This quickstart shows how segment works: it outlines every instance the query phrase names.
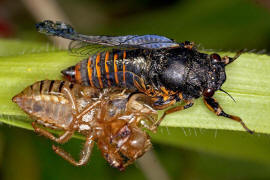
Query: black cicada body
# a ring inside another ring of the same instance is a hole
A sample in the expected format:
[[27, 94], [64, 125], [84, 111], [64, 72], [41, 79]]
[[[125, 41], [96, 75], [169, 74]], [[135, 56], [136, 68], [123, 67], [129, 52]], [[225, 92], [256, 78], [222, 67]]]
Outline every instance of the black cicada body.
[[70, 46], [71, 52], [89, 56], [77, 64], [62, 71], [65, 77], [71, 81], [98, 88], [104, 88], [114, 86], [142, 92], [151, 97], [152, 97], [154, 108], [159, 109], [164, 109], [181, 100], [187, 103], [184, 107], [180, 106], [165, 111], [163, 118], [166, 114], [185, 109], [193, 105], [193, 100], [202, 96], [207, 107], [218, 115], [230, 118], [241, 123], [246, 130], [252, 133], [245, 125], [239, 117], [230, 115], [225, 113], [213, 97], [215, 91], [220, 90], [224, 92], [221, 88], [226, 79], [225, 67], [239, 57], [240, 53], [232, 58], [227, 56], [221, 57], [217, 54], [210, 55], [197, 51], [193, 44], [187, 41], [183, 43], [178, 43], [166, 37], [154, 35], [144, 35], [140, 36], [136, 35], [118, 36], [88, 36], [79, 34], [74, 31], [72, 27], [63, 23], [54, 23], [50, 21], [45, 21], [37, 24], [38, 31], [49, 35], [58, 36], [73, 40]]

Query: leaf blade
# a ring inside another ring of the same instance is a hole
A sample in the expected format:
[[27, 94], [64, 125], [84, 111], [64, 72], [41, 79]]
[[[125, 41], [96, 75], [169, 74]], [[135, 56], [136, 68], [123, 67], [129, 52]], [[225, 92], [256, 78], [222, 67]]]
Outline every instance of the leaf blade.
[[[249, 54], [243, 54], [239, 59], [227, 67], [227, 80], [223, 87], [227, 91], [236, 99], [237, 103], [235, 103], [227, 96], [223, 93], [217, 92], [215, 96], [226, 112], [239, 115], [250, 128], [255, 130], [257, 134], [253, 136], [244, 131], [241, 125], [236, 122], [221, 117], [217, 117], [205, 107], [201, 99], [195, 100], [195, 104], [192, 108], [179, 112], [168, 115], [162, 123], [160, 129], [169, 128], [173, 128], [169, 134], [156, 133], [153, 137], [155, 141], [204, 151], [217, 153], [235, 157], [239, 156], [247, 159], [270, 162], [270, 159], [265, 157], [264, 155], [252, 157], [252, 153], [245, 153], [241, 156], [241, 151], [233, 151], [238, 142], [246, 138], [244, 147], [254, 153], [266, 153], [268, 149], [268, 143], [269, 137], [262, 134], [270, 134], [270, 125], [269, 121], [270, 113], [270, 87], [268, 70], [270, 67], [270, 57], [265, 55]], [[71, 56], [65, 51], [60, 51], [56, 52], [45, 52], [22, 54], [13, 54], [9, 56], [0, 57], [0, 87], [0, 122], [27, 129], [31, 129], [30, 120], [25, 113], [22, 112], [16, 104], [11, 101], [12, 97], [23, 90], [27, 86], [39, 80], [48, 79], [61, 79], [61, 70], [77, 63], [82, 59], [77, 57]], [[200, 137], [194, 133], [187, 137], [184, 133], [176, 133], [177, 131], [183, 132], [182, 128], [187, 129], [195, 129], [195, 131], [202, 129], [206, 132]], [[222, 135], [221, 140], [213, 140], [213, 131], [218, 130], [218, 135]], [[259, 135], [264, 137], [256, 145], [256, 139]], [[220, 148], [226, 146], [225, 150]], [[251, 139], [251, 143], [247, 142]], [[252, 148], [257, 145], [257, 148]]]

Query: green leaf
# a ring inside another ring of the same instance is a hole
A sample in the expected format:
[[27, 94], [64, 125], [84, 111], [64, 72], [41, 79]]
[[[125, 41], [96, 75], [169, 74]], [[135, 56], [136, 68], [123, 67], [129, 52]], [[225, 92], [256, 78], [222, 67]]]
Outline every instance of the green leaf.
[[[203, 103], [201, 98], [195, 101], [195, 105], [191, 108], [184, 111], [178, 112], [168, 115], [162, 123], [159, 132], [153, 135], [154, 140], [158, 142], [210, 152], [264, 162], [270, 163], [270, 157], [267, 152], [270, 152], [269, 138], [270, 130], [270, 77], [269, 73], [270, 65], [270, 57], [265, 55], [246, 53], [226, 68], [227, 76], [227, 81], [222, 87], [236, 99], [236, 104], [225, 94], [221, 92], [216, 92], [215, 97], [226, 112], [232, 114], [240, 116], [250, 129], [255, 130], [255, 134], [251, 135], [246, 132], [239, 123], [222, 117], [218, 117], [207, 109]], [[14, 43], [6, 42], [5, 49], [9, 49], [9, 53], [0, 50], [0, 66], [0, 121], [7, 124], [27, 129], [32, 129], [30, 124], [31, 120], [19, 108], [16, 104], [11, 101], [12, 97], [20, 92], [26, 87], [39, 80], [48, 79], [61, 79], [61, 70], [82, 60], [80, 57], [73, 56], [65, 51], [50, 51], [53, 49], [48, 49], [21, 54], [24, 43]], [[221, 53], [221, 55], [228, 55], [233, 56], [235, 53]], [[45, 47], [39, 44], [31, 43], [36, 47]], [[4, 44], [0, 40], [0, 47]], [[168, 134], [166, 129], [168, 127]]]
[[1, 39], [0, 42], [0, 56], [10, 56], [19, 55], [36, 53], [53, 51], [59, 50], [48, 43], [47, 44], [34, 42], [27, 41], [13, 40], [9, 40]]

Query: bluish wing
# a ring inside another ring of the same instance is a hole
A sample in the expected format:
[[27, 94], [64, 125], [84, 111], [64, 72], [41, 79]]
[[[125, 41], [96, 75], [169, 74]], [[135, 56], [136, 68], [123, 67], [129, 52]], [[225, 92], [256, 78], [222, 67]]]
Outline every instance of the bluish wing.
[[129, 35], [125, 36], [119, 36], [111, 37], [105, 36], [104, 39], [106, 41], [109, 43], [111, 42], [115, 42], [114, 45], [123, 47], [127, 47], [153, 49], [169, 48], [178, 47], [179, 45], [179, 44], [168, 38], [163, 36], [153, 35]]
[[39, 32], [43, 33], [47, 35], [57, 36], [76, 41], [80, 41], [89, 44], [96, 44], [100, 45], [117, 47], [126, 48], [134, 48], [153, 49], [172, 48], [177, 47], [180, 45], [179, 44], [171, 39], [168, 38], [163, 36], [153, 35], [138, 35], [116, 36], [89, 36], [76, 33], [76, 31], [69, 25], [65, 24], [61, 22], [57, 22], [47, 21], [49, 20], [38, 23], [36, 26]]

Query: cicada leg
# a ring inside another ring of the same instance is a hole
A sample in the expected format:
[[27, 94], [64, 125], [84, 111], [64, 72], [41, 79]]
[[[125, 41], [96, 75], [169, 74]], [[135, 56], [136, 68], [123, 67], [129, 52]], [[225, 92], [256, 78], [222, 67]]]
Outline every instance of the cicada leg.
[[85, 107], [81, 112], [76, 115], [76, 118], [79, 119], [81, 118], [87, 113], [93, 109], [99, 104], [102, 102], [100, 101], [96, 101], [96, 102]]
[[[73, 94], [73, 92], [66, 88], [62, 89], [65, 91], [72, 105], [74, 120], [75, 118], [77, 122], [80, 119], [87, 113], [97, 106], [101, 101], [96, 101], [95, 103], [91, 104], [90, 104], [84, 108], [81, 112], [78, 112], [78, 110], [75, 98]], [[70, 124], [73, 125], [73, 123]]]
[[151, 126], [157, 121], [158, 117], [157, 109], [156, 111], [153, 107], [153, 102], [151, 98], [151, 97], [141, 93], [135, 93], [137, 94], [133, 94], [129, 99], [127, 105], [127, 111], [129, 111], [135, 116], [134, 121], [137, 125], [139, 123], [144, 127], [149, 130], [153, 131], [156, 129]]
[[32, 123], [32, 127], [34, 128], [35, 132], [48, 138], [58, 143], [62, 143], [62, 144], [68, 141], [72, 136], [74, 132], [74, 130], [70, 131], [69, 130], [64, 132], [65, 133], [58, 137], [55, 136], [51, 133], [46, 130], [41, 128], [36, 125], [36, 123], [39, 123], [35, 121], [33, 122]]
[[74, 158], [68, 153], [59, 147], [53, 145], [52, 148], [55, 152], [57, 154], [72, 164], [76, 166], [80, 166], [85, 165], [88, 161], [91, 154], [92, 150], [94, 144], [93, 137], [91, 134], [90, 136], [88, 136], [84, 145], [84, 147], [82, 151], [81, 152], [81, 156], [79, 161], [74, 160]]
[[[153, 114], [154, 113], [145, 114], [143, 115], [139, 113], [137, 113], [133, 115], [137, 116], [136, 117], [135, 123], [138, 124], [142, 125], [145, 128], [153, 132], [156, 132], [157, 126], [155, 124], [156, 121], [158, 116], [157, 115], [156, 113], [156, 118], [152, 118]], [[144, 121], [145, 123], [141, 123]], [[151, 123], [146, 123], [148, 122], [149, 122]], [[129, 122], [132, 123], [134, 122]]]
[[155, 126], [159, 126], [162, 121], [165, 117], [167, 115], [178, 111], [182, 111], [182, 110], [190, 108], [192, 106], [193, 106], [194, 103], [191, 101], [186, 101], [186, 104], [182, 106], [178, 106], [165, 110], [165, 111], [162, 116], [155, 124]]
[[[154, 108], [158, 110], [160, 110], [165, 109], [176, 103], [176, 100], [174, 99], [169, 102], [170, 103], [159, 105], [153, 105]], [[153, 98], [153, 101], [155, 101], [155, 98]]]
[[73, 113], [72, 111], [73, 115], [78, 114], [78, 110], [74, 95], [69, 89], [65, 88], [63, 88], [63, 91], [65, 91], [67, 96], [68, 96], [69, 99], [72, 105]]
[[205, 104], [208, 108], [210, 110], [216, 114], [217, 116], [221, 116], [232, 119], [233, 120], [238, 122], [242, 125], [245, 130], [251, 134], [255, 133], [253, 132], [255, 131], [250, 130], [245, 124], [240, 117], [232, 115], [230, 115], [224, 112], [220, 105], [219, 104], [214, 98], [210, 97], [204, 97], [204, 102]]

